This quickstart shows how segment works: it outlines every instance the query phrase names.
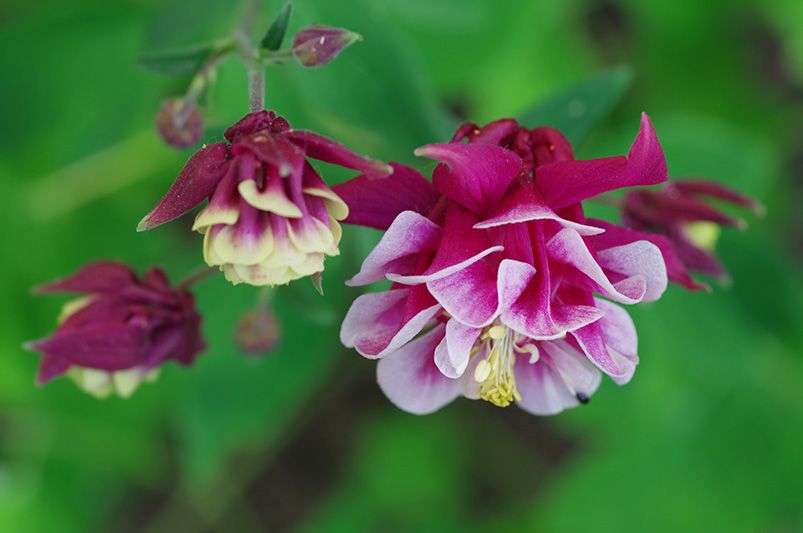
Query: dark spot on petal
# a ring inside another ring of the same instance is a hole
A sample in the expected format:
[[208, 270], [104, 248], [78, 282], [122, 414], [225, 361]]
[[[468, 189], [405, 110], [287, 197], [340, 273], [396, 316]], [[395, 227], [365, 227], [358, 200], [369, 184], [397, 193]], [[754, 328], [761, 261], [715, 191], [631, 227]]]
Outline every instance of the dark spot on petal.
[[586, 394], [582, 393], [576, 393], [576, 397], [578, 401], [582, 404], [586, 404], [588, 403], [590, 399]]

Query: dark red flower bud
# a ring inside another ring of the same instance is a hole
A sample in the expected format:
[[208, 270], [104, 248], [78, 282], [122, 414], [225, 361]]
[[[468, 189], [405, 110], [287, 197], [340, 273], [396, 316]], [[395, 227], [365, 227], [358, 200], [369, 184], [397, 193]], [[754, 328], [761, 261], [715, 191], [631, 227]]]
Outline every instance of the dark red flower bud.
[[157, 130], [165, 143], [179, 149], [185, 149], [197, 144], [203, 132], [203, 120], [195, 104], [179, 98], [175, 98], [165, 101], [156, 117]]
[[348, 30], [319, 25], [315, 25], [300, 30], [293, 39], [292, 53], [304, 67], [318, 67], [326, 64], [334, 59], [341, 51], [355, 42], [361, 40], [361, 36]]
[[163, 271], [157, 268], [150, 269], [144, 277], [138, 277], [128, 266], [114, 262], [97, 262], [86, 266], [70, 277], [39, 287], [36, 292], [77, 292], [88, 294], [65, 305], [56, 330], [50, 337], [25, 344], [29, 350], [41, 352], [43, 356], [36, 381], [41, 385], [66, 372], [86, 391], [101, 397], [115, 393], [124, 396], [130, 395], [141, 381], [154, 377], [154, 372], [166, 361], [171, 359], [188, 366], [205, 347], [200, 331], [201, 318], [195, 308], [193, 295], [185, 290], [171, 288]]

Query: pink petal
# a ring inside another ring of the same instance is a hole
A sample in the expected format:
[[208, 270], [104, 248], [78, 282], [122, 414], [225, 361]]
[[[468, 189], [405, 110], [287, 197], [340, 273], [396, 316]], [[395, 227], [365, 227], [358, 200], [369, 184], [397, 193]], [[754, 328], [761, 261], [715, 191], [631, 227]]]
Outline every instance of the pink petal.
[[602, 229], [565, 219], [556, 214], [544, 201], [534, 184], [530, 182], [515, 189], [512, 193], [507, 195], [494, 216], [475, 225], [476, 229], [485, 229], [502, 225], [520, 223], [535, 220], [554, 220], [563, 226], [572, 228], [582, 235], [593, 235], [603, 233]]
[[578, 393], [588, 399], [598, 387], [601, 379], [599, 371], [581, 354], [564, 341], [540, 342], [541, 360], [531, 365], [525, 357], [518, 357], [514, 369], [517, 387], [521, 396], [518, 406], [535, 415], [553, 415], [579, 404]]
[[467, 326], [480, 328], [488, 325], [499, 316], [502, 311], [508, 309], [519, 297], [535, 274], [535, 268], [531, 265], [513, 260], [505, 259], [497, 266], [488, 264], [484, 261], [477, 262], [454, 274], [428, 283], [427, 287], [448, 313]]
[[579, 271], [571, 281], [577, 284], [582, 284], [585, 279], [592, 282], [594, 290], [609, 298], [623, 303], [632, 304], [641, 301], [647, 291], [647, 279], [641, 274], [627, 278], [614, 284], [610, 281], [597, 261], [592, 255], [586, 246], [582, 238], [576, 231], [567, 228], [560, 231], [547, 243], [546, 247], [550, 256], [554, 261], [568, 265]]
[[387, 397], [398, 407], [413, 414], [427, 414], [437, 410], [454, 400], [460, 393], [460, 380], [446, 378], [438, 369], [434, 362], [434, 349], [444, 336], [444, 326], [439, 326], [378, 362], [377, 369], [377, 380], [380, 387]]
[[398, 349], [418, 334], [430, 320], [441, 310], [438, 304], [427, 307], [417, 305], [410, 309], [407, 300], [413, 292], [409, 289], [397, 289], [376, 293], [363, 294], [355, 300], [344, 319], [339, 337], [344, 346], [355, 349], [362, 355], [368, 358], [380, 358]]
[[406, 275], [388, 274], [387, 278], [397, 283], [412, 285], [430, 282], [445, 277], [461, 270], [492, 253], [502, 251], [502, 246], [492, 246], [485, 231], [477, 230], [472, 227], [476, 222], [476, 217], [455, 204], [450, 204], [447, 210], [443, 228], [443, 234], [439, 248], [431, 264], [424, 273], [417, 275]]
[[616, 225], [606, 221], [589, 219], [590, 223], [605, 229], [605, 233], [589, 239], [590, 243], [598, 250], [614, 247], [640, 240], [646, 240], [656, 245], [661, 252], [666, 267], [669, 280], [676, 282], [691, 290], [710, 290], [707, 285], [697, 283], [691, 277], [686, 267], [678, 256], [671, 241], [665, 236], [653, 233], [638, 231]]
[[436, 348], [434, 359], [436, 366], [447, 378], [457, 378], [463, 375], [468, 365], [472, 348], [482, 330], [481, 328], [474, 328], [461, 324], [458, 320], [450, 319], [446, 325], [446, 335]]
[[607, 348], [602, 321], [598, 321], [571, 332], [571, 334], [581, 349], [592, 362], [603, 371], [610, 376], [625, 382], [631, 378], [636, 366]]
[[359, 171], [369, 176], [380, 177], [390, 174], [393, 170], [389, 165], [363, 157], [330, 139], [313, 132], [301, 130], [290, 130], [287, 134], [288, 138], [303, 149], [307, 156], [328, 163]]
[[522, 167], [521, 159], [514, 153], [498, 146], [480, 143], [459, 144], [455, 143], [427, 145], [416, 150], [415, 155], [441, 160], [444, 164], [436, 168], [433, 177], [433, 184], [438, 191], [477, 214], [486, 214], [495, 207], [513, 181], [520, 174]]
[[137, 231], [145, 231], [170, 221], [184, 214], [212, 194], [218, 183], [222, 179], [229, 167], [229, 161], [227, 157], [227, 145], [223, 143], [215, 143], [205, 146], [191, 157], [176, 179], [167, 193], [152, 211], [144, 217], [137, 227]]
[[345, 283], [350, 286], [366, 285], [382, 279], [390, 272], [397, 274], [413, 274], [405, 271], [415, 267], [417, 258], [413, 255], [423, 251], [436, 251], [443, 232], [439, 226], [425, 217], [412, 211], [406, 211], [399, 214], [377, 245], [366, 258], [359, 273]]
[[35, 288], [36, 293], [63, 292], [105, 292], [120, 291], [126, 287], [135, 284], [137, 280], [136, 274], [127, 266], [121, 263], [108, 261], [95, 262], [85, 266], [73, 275]]
[[642, 301], [654, 301], [660, 298], [667, 286], [668, 281], [667, 274], [667, 269], [660, 250], [657, 246], [647, 240], [642, 240], [602, 250], [597, 253], [598, 260], [603, 269], [621, 274], [628, 277], [643, 277], [646, 281], [646, 289]]
[[536, 168], [536, 182], [548, 205], [556, 210], [608, 191], [624, 187], [643, 185], [653, 185], [667, 180], [667, 170], [664, 155], [649, 117], [642, 113], [640, 130], [626, 158], [621, 156], [590, 160], [563, 161], [544, 165]]
[[426, 215], [431, 211], [438, 199], [438, 194], [429, 182], [414, 169], [397, 163], [390, 163], [393, 173], [385, 177], [373, 178], [362, 175], [333, 187], [334, 192], [348, 205], [350, 213], [344, 222], [386, 230], [402, 211], [413, 211]]

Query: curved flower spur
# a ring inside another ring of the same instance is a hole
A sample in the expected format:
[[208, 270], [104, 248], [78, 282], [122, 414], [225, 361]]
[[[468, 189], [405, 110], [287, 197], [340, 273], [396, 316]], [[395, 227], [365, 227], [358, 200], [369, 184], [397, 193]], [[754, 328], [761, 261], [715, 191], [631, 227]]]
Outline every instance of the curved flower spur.
[[348, 207], [324, 182], [308, 161], [307, 157], [359, 171], [368, 177], [380, 177], [390, 173], [390, 166], [357, 155], [339, 144], [315, 133], [292, 129], [286, 119], [268, 111], [259, 111], [248, 115], [224, 132], [227, 142], [207, 145], [192, 156], [164, 198], [139, 224], [138, 231], [145, 231], [181, 216], [209, 197], [209, 203], [196, 217], [193, 229], [204, 234], [204, 259], [211, 266], [218, 266], [232, 283], [244, 282], [253, 285], [279, 285], [323, 271], [325, 256], [336, 256], [341, 235], [340, 221], [348, 216]]
[[586, 401], [600, 383], [600, 370], [620, 384], [629, 381], [638, 362], [636, 330], [626, 311], [614, 303], [630, 304], [658, 299], [668, 284], [662, 249], [647, 240], [631, 239], [615, 225], [600, 226], [584, 218], [582, 201], [620, 187], [657, 184], [667, 179], [664, 156], [648, 116], [642, 114], [641, 128], [627, 156], [575, 161], [568, 141], [553, 128], [525, 129], [509, 118], [478, 128], [472, 124], [463, 125], [450, 143], [426, 145], [415, 154], [439, 160], [431, 183], [413, 169], [394, 163], [394, 174], [378, 179], [363, 175], [333, 188], [351, 209], [345, 222], [387, 230], [350, 285], [365, 285], [387, 278], [394, 283], [389, 290], [359, 296], [348, 312], [341, 330], [341, 342], [369, 358], [380, 359], [377, 371], [380, 387], [397, 406], [414, 413], [430, 413], [462, 395], [504, 406], [514, 402], [534, 414], [552, 414]]

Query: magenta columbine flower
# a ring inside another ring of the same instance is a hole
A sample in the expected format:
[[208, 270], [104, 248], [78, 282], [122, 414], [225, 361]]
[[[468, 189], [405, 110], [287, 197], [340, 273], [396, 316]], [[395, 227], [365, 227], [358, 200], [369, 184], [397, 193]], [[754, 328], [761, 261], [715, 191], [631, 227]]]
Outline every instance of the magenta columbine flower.
[[333, 189], [351, 208], [346, 222], [387, 230], [350, 285], [366, 285], [386, 278], [394, 283], [388, 291], [364, 294], [355, 300], [343, 323], [340, 340], [366, 357], [380, 359], [377, 370], [379, 385], [395, 405], [414, 413], [430, 413], [461, 395], [505, 406], [515, 402], [533, 414], [553, 414], [588, 400], [600, 382], [600, 370], [622, 384], [631, 378], [638, 360], [636, 331], [626, 311], [614, 303], [630, 304], [658, 299], [667, 285], [666, 269], [660, 248], [646, 240], [632, 239], [611, 243], [603, 237], [608, 232], [585, 218], [581, 201], [620, 187], [660, 183], [666, 179], [665, 159], [648, 117], [642, 115], [641, 129], [627, 156], [575, 161], [569, 143], [553, 128], [524, 129], [511, 119], [499, 120], [479, 129], [471, 123], [460, 128], [451, 143], [423, 146], [415, 154], [439, 160], [431, 183], [413, 169], [393, 163], [394, 174], [377, 180], [362, 175]]
[[204, 257], [209, 266], [218, 266], [232, 283], [245, 282], [254, 285], [278, 285], [323, 271], [324, 256], [337, 256], [341, 230], [338, 222], [348, 215], [348, 207], [324, 182], [308, 161], [307, 157], [360, 171], [368, 176], [381, 176], [391, 171], [388, 166], [359, 156], [333, 141], [312, 132], [293, 130], [285, 119], [269, 111], [261, 111], [248, 115], [224, 133], [229, 142], [206, 145], [190, 159], [164, 198], [140, 223], [138, 230], [143, 231], [177, 218], [209, 197], [209, 203], [196, 217], [193, 228], [204, 235]]
[[43, 384], [65, 373], [86, 391], [101, 398], [114, 394], [126, 397], [133, 393], [142, 381], [154, 379], [159, 368], [166, 360], [174, 360], [183, 365], [190, 365], [205, 346], [200, 333], [201, 318], [195, 309], [193, 295], [185, 290], [171, 288], [163, 271], [155, 267], [140, 278], [128, 266], [113, 262], [97, 262], [88, 265], [72, 276], [40, 287], [36, 291], [43, 293], [57, 292], [86, 293], [84, 297], [69, 302], [64, 306], [57, 329], [50, 337], [28, 343], [26, 348], [43, 354], [36, 382]]
[[691, 279], [688, 271], [703, 273], [720, 280], [727, 279], [727, 272], [712, 253], [722, 225], [744, 229], [747, 224], [741, 219], [732, 217], [709, 205], [707, 201], [713, 199], [750, 209], [757, 213], [763, 213], [763, 205], [714, 181], [670, 181], [658, 190], [639, 190], [628, 192], [623, 203], [622, 219], [624, 224], [636, 231], [643, 232], [642, 238], [649, 238], [655, 242], [656, 238], [647, 234], [655, 234], [664, 236], [675, 257], [673, 261], [667, 261], [669, 279], [692, 289], [707, 288]]

